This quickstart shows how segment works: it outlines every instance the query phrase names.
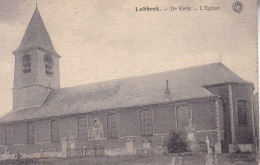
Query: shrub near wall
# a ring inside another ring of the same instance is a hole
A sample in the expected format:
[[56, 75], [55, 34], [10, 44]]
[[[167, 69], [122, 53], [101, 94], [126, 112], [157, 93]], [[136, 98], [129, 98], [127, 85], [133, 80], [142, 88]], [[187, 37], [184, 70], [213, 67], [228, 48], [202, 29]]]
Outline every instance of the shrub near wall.
[[169, 135], [168, 139], [166, 143], [167, 145], [167, 149], [169, 153], [175, 153], [184, 152], [188, 151], [188, 145], [186, 139], [184, 139], [181, 132], [173, 131], [172, 130], [169, 134]]

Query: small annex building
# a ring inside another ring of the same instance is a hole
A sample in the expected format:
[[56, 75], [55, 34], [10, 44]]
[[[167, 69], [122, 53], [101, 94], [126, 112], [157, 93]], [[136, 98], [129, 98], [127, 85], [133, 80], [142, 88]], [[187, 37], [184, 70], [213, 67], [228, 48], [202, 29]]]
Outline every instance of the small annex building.
[[138, 149], [147, 148], [157, 153], [163, 146], [169, 132], [176, 130], [184, 132], [190, 131], [189, 140], [199, 146], [204, 145], [207, 137], [215, 143], [216, 152], [232, 152], [237, 145], [253, 145], [256, 139], [255, 118], [254, 86], [251, 82], [245, 81], [221, 63], [217, 63], [146, 75], [65, 88], [60, 88], [59, 60], [60, 56], [55, 50], [39, 12], [36, 8], [19, 47], [13, 52], [15, 59], [13, 97], [13, 110], [0, 118], [0, 153], [3, 154], [8, 147], [9, 154], [22, 153], [30, 154], [44, 152], [62, 152], [63, 141], [72, 137], [76, 140], [74, 148], [93, 147], [98, 144], [103, 147], [108, 153], [125, 148], [127, 141], [131, 141], [133, 153]]

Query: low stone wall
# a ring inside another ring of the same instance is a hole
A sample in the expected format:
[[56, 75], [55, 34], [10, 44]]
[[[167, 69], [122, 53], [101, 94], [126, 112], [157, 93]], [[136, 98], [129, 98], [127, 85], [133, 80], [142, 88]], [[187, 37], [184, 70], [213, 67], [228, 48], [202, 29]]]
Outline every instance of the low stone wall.
[[[64, 157], [64, 153], [60, 152], [46, 152], [44, 153], [36, 153], [32, 154], [20, 153], [21, 157], [21, 158], [25, 159], [26, 158], [42, 158], [57, 157]], [[17, 154], [3, 154], [1, 155], [0, 156], [0, 160], [6, 160], [13, 159], [17, 159]]]
[[229, 152], [232, 153], [252, 153], [253, 151], [253, 144], [229, 144]]

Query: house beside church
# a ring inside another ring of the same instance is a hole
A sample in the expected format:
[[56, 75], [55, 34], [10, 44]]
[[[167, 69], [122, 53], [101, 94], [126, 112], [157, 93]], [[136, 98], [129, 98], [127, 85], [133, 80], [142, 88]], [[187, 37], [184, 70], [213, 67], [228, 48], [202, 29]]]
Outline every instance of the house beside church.
[[69, 149], [68, 140], [74, 139], [73, 147], [80, 150], [83, 146], [91, 149], [97, 145], [104, 147], [107, 156], [129, 147], [132, 154], [144, 148], [149, 149], [157, 154], [162, 147], [170, 131], [179, 131], [184, 133], [192, 144], [196, 144], [200, 148], [208, 137], [215, 144], [216, 152], [232, 152], [236, 148], [253, 147], [257, 137], [255, 126], [256, 126], [254, 114], [259, 111], [253, 107], [256, 103], [253, 98], [254, 84], [244, 80], [221, 63], [217, 63], [158, 73], [77, 86], [65, 88], [60, 88], [60, 80], [59, 61], [61, 56], [57, 53], [52, 43], [39, 12], [36, 8], [19, 47], [13, 52], [15, 59], [13, 95], [13, 110], [0, 118], [0, 153], [3, 154], [8, 148], [8, 153], [13, 154], [18, 152], [29, 154], [54, 151], [58, 153], [63, 151], [63, 142], [67, 140], [66, 144]]

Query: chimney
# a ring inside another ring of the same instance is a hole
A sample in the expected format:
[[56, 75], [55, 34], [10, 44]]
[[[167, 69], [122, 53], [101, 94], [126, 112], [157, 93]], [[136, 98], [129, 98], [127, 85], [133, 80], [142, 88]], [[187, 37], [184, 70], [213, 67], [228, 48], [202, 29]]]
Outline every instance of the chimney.
[[166, 84], [165, 95], [165, 99], [166, 101], [170, 101], [171, 97], [170, 92], [170, 90], [168, 86], [168, 80], [166, 80]]

